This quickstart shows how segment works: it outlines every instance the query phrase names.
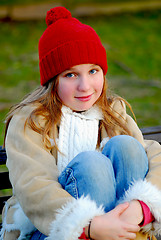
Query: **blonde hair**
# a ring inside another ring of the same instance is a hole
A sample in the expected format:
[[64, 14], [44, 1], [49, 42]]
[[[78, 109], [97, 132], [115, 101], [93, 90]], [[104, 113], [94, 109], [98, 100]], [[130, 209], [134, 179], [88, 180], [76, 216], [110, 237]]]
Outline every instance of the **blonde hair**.
[[[121, 130], [121, 134], [128, 135], [132, 135], [130, 130], [127, 126], [126, 119], [122, 118], [124, 117], [112, 107], [112, 103], [118, 100], [123, 107], [123, 103], [128, 106], [136, 122], [136, 119], [133, 111], [131, 106], [126, 100], [121, 97], [115, 95], [111, 95], [110, 91], [108, 88], [108, 86], [106, 78], [105, 77], [102, 93], [100, 97], [97, 102], [98, 106], [101, 108], [103, 115], [104, 118], [103, 119], [100, 126], [100, 130], [101, 129], [103, 125], [107, 133], [110, 138], [116, 135], [117, 134], [117, 130], [120, 129]], [[108, 91], [108, 95], [107, 93]]]
[[[61, 116], [61, 110], [62, 104], [57, 93], [58, 81], [58, 77], [54, 77], [46, 86], [41, 86], [25, 97], [23, 101], [16, 105], [12, 107], [6, 118], [6, 127], [4, 140], [6, 137], [6, 135], [9, 124], [14, 114], [21, 108], [30, 104], [35, 104], [36, 107], [31, 113], [26, 120], [25, 127], [27, 123], [33, 130], [42, 135], [42, 139], [44, 143], [45, 147], [51, 150], [52, 148], [50, 141], [50, 135], [52, 131], [53, 138], [55, 145], [58, 149], [56, 142], [56, 136], [57, 128], [60, 122]], [[126, 122], [117, 112], [112, 109], [111, 105], [113, 101], [117, 99], [121, 102], [123, 101], [129, 106], [132, 112], [131, 106], [122, 98], [111, 96], [107, 96], [107, 82], [104, 76], [104, 84], [101, 96], [99, 98], [96, 103], [102, 110], [104, 118], [101, 122], [100, 127], [98, 142], [100, 145], [100, 135], [101, 129], [103, 125], [107, 133], [110, 138], [116, 134], [116, 128], [120, 128], [122, 130], [122, 134], [131, 135], [130, 131], [127, 127]], [[42, 116], [45, 121], [44, 126], [40, 126], [37, 121], [38, 116]]]

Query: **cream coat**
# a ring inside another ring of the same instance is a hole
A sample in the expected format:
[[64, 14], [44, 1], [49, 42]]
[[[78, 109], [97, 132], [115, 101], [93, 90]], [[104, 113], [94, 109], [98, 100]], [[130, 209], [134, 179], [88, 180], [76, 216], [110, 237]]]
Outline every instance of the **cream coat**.
[[[77, 240], [83, 229], [94, 216], [101, 215], [105, 212], [101, 207], [97, 208], [94, 202], [87, 197], [83, 197], [77, 200], [72, 198], [61, 186], [58, 182], [57, 156], [57, 152], [54, 147], [52, 153], [44, 147], [41, 136], [28, 127], [24, 130], [24, 122], [34, 107], [28, 106], [20, 110], [12, 119], [9, 125], [6, 141], [7, 159], [7, 165], [11, 182], [13, 187], [13, 196], [6, 204], [3, 214], [3, 227], [1, 231], [1, 239], [8, 240], [22, 239], [27, 233], [31, 233], [36, 227], [41, 232], [48, 236], [47, 240]], [[144, 147], [148, 156], [150, 169], [145, 180], [134, 183], [125, 194], [123, 201], [129, 201], [133, 199], [138, 199], [144, 201], [149, 207], [155, 218], [154, 223], [149, 224], [142, 229], [149, 234], [156, 234], [161, 233], [161, 147], [158, 142], [144, 140], [141, 132], [132, 118], [127, 113], [124, 105], [117, 101], [113, 105], [113, 109], [118, 112], [118, 116], [122, 116], [126, 121], [128, 126], [131, 130], [132, 134]], [[105, 130], [102, 130], [101, 138], [103, 139], [107, 137]], [[148, 235], [141, 234], [138, 239], [145, 239]], [[118, 128], [117, 135], [122, 134]], [[43, 120], [40, 118], [40, 124], [43, 124]]]

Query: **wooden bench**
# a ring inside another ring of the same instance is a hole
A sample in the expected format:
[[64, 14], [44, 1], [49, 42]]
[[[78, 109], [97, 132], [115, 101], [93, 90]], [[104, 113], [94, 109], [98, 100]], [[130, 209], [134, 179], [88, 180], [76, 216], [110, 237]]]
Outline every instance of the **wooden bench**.
[[[6, 171], [0, 172], [0, 189], [1, 193], [0, 200], [0, 214], [2, 211], [2, 209], [4, 205], [4, 202], [11, 196], [5, 195], [6, 188], [7, 189], [11, 189], [11, 184], [9, 180], [9, 177], [7, 169]], [[158, 141], [161, 145], [161, 126], [156, 126], [158, 127], [153, 127], [145, 128], [141, 129], [145, 139], [150, 139]], [[0, 165], [5, 165], [6, 163], [6, 155], [5, 150], [0, 147]]]

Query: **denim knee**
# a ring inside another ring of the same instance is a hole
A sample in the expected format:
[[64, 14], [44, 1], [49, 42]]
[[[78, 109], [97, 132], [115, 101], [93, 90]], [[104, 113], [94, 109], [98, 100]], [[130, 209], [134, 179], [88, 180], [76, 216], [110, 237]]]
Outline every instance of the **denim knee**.
[[119, 164], [119, 160], [121, 159], [128, 167], [133, 169], [133, 171], [137, 171], [137, 169], [142, 169], [145, 174], [145, 176], [148, 170], [148, 159], [145, 151], [143, 147], [139, 141], [133, 137], [126, 135], [118, 135], [120, 136], [116, 136], [110, 139], [105, 146], [102, 152], [104, 154], [111, 159], [112, 163], [114, 166]]
[[114, 174], [112, 165], [110, 160], [106, 156], [99, 152], [95, 151], [86, 151], [88, 152], [83, 152], [77, 155], [68, 165], [59, 177], [59, 181], [63, 188], [70, 193], [73, 197], [78, 198], [82, 196], [90, 195], [91, 199], [95, 200], [98, 205], [109, 205], [110, 202], [110, 208], [114, 207], [115, 199], [115, 187], [116, 187]]
[[66, 179], [66, 181], [68, 177], [73, 173], [74, 173], [73, 176], [82, 176], [83, 180], [84, 179], [88, 178], [96, 177], [102, 172], [103, 173], [105, 169], [108, 169], [110, 173], [111, 171], [112, 173], [112, 167], [111, 163], [107, 157], [101, 153], [96, 151], [85, 151], [87, 152], [82, 152], [77, 155], [67, 166], [64, 171], [60, 174], [59, 179], [60, 180], [63, 174], [64, 175], [65, 173]]
[[148, 159], [144, 149], [142, 145], [134, 138], [130, 136], [122, 135], [120, 136], [116, 136], [110, 139], [105, 146], [103, 150], [103, 154], [108, 157], [111, 161], [114, 170], [116, 182], [116, 197], [119, 199], [129, 187], [130, 184], [134, 181], [136, 181], [140, 179], [144, 179], [148, 171]]

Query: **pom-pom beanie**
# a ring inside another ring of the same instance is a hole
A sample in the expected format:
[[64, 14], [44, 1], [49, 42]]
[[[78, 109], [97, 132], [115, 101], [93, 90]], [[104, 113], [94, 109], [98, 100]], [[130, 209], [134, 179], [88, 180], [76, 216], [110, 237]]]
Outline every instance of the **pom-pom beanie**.
[[41, 85], [44, 85], [52, 78], [73, 66], [86, 63], [99, 65], [103, 69], [104, 75], [107, 73], [108, 65], [107, 67], [106, 51], [101, 42], [97, 34], [94, 29], [87, 25], [83, 24], [77, 19], [72, 17], [70, 12], [66, 8], [62, 7], [56, 7], [51, 9], [47, 12], [46, 21], [47, 27], [41, 37], [39, 41], [39, 63], [40, 71]]

